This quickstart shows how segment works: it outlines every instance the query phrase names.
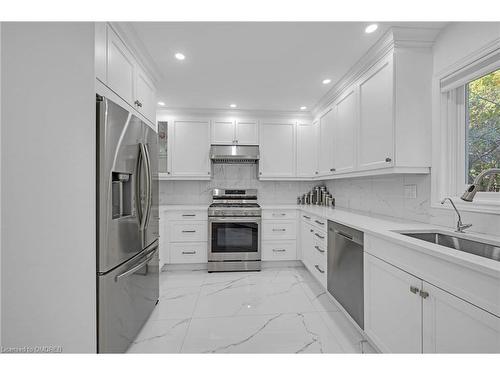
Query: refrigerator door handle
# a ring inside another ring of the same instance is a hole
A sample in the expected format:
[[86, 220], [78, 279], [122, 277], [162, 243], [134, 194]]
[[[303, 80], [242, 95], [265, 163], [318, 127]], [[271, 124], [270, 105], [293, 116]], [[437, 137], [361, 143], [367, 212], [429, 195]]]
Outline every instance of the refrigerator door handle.
[[154, 256], [157, 250], [158, 246], [156, 246], [149, 254], [144, 261], [140, 262], [139, 264], [128, 270], [120, 274], [115, 277], [115, 282], [117, 282], [122, 278], [126, 277], [134, 273], [148, 263]]
[[[147, 214], [149, 207], [150, 186], [149, 171], [147, 157], [145, 149], [145, 145], [143, 143], [139, 143], [139, 150], [140, 152], [138, 164], [137, 183], [137, 203], [139, 218], [140, 228], [141, 232], [144, 232], [146, 224]], [[142, 209], [141, 198], [142, 192], [140, 188], [141, 186], [140, 181], [142, 169], [144, 167], [146, 171], [146, 208], [144, 213]]]
[[143, 145], [146, 158], [145, 159], [147, 167], [146, 172], [147, 170], [147, 178], [148, 182], [147, 187], [147, 192], [146, 190], [147, 195], [146, 199], [147, 205], [147, 210], [145, 216], [144, 224], [144, 228], [147, 228], [149, 221], [152, 209], [152, 181], [151, 162], [149, 150], [146, 144]]

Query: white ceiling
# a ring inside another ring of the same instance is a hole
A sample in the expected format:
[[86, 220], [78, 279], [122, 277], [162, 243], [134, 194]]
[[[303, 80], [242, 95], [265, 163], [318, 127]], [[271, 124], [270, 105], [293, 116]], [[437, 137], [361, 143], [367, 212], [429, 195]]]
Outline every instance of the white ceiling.
[[[212, 22], [138, 22], [131, 24], [141, 46], [150, 56], [153, 64], [162, 77], [158, 90], [158, 100], [166, 102], [166, 108], [197, 108], [228, 109], [230, 103], [237, 103], [238, 109], [296, 111], [303, 105], [311, 109], [318, 101], [379, 38], [392, 25], [406, 25], [401, 23], [380, 23], [377, 31], [368, 35], [363, 30], [369, 23], [357, 22], [272, 22], [268, 23], [256, 22]], [[174, 58], [175, 52], [182, 52], [187, 57], [183, 62]], [[426, 27], [442, 27], [443, 23], [427, 23]], [[324, 86], [321, 81], [329, 77], [333, 83]], [[416, 27], [415, 23], [407, 24]]]

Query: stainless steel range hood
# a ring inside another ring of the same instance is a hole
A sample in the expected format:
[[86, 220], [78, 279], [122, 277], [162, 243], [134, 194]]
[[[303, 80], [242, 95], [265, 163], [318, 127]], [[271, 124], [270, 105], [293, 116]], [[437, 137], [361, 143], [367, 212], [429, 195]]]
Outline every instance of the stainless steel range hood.
[[260, 156], [259, 153], [259, 146], [250, 146], [228, 145], [212, 145], [210, 152], [210, 158], [213, 163], [236, 164], [249, 164], [258, 162]]

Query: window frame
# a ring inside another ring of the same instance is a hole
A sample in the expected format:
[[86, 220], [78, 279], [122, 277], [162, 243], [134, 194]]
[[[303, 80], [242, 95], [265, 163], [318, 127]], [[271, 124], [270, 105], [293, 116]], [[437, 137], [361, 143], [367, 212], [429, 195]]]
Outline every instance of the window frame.
[[466, 150], [467, 103], [466, 92], [468, 83], [500, 68], [500, 48], [497, 43], [469, 56], [440, 74], [433, 78], [433, 101], [436, 109], [433, 114], [433, 156], [431, 182], [431, 207], [438, 208], [444, 208], [439, 202], [445, 197], [452, 197], [458, 208], [467, 211], [500, 214], [500, 192], [478, 192], [473, 202], [463, 202], [460, 197], [468, 186], [466, 177], [468, 169]]

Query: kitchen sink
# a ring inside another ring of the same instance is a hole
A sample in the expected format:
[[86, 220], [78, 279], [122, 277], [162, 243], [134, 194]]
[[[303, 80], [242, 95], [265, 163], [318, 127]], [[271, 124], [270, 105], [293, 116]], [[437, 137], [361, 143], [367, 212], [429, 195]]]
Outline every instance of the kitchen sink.
[[492, 244], [471, 240], [456, 236], [437, 232], [399, 232], [400, 234], [443, 246], [457, 250], [497, 261], [500, 261], [500, 247]]

